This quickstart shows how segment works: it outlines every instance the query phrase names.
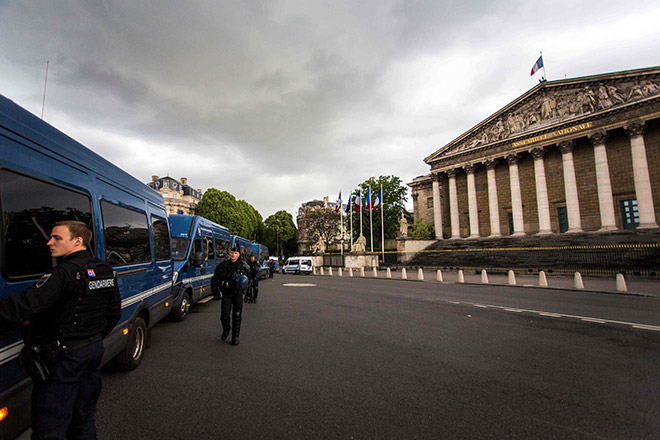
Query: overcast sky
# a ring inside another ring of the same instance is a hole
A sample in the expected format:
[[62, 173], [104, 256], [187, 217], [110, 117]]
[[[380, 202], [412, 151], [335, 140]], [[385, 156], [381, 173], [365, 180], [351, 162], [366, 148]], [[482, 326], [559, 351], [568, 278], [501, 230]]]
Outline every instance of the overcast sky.
[[397, 175], [406, 183], [430, 171], [423, 159], [539, 83], [540, 74], [530, 77], [531, 68], [542, 50], [549, 80], [660, 65], [660, 2], [641, 0], [629, 4], [620, 0], [516, 1], [273, 0], [141, 1], [0, 1], [0, 93], [39, 116], [41, 112], [47, 59], [49, 63], [44, 119], [146, 183], [154, 176], [187, 177], [190, 185], [205, 191], [211, 187], [227, 191], [255, 206], [264, 218], [283, 208], [294, 215], [302, 202], [329, 196], [332, 200], [372, 176]]

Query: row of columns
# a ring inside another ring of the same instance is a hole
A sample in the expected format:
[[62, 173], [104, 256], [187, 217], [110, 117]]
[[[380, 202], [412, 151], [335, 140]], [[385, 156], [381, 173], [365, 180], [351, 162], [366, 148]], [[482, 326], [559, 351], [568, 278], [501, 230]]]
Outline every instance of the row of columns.
[[[638, 228], [657, 228], [650, 178], [646, 156], [646, 150], [643, 134], [645, 127], [644, 123], [635, 123], [625, 127], [630, 137], [634, 182], [640, 223]], [[607, 158], [606, 145], [607, 133], [603, 130], [588, 136], [594, 148], [595, 167], [601, 224], [600, 231], [617, 230], [614, 206], [614, 202]], [[557, 143], [562, 155], [562, 163], [569, 232], [582, 232], [580, 208], [573, 157], [574, 139]], [[539, 225], [539, 235], [551, 234], [550, 208], [543, 157], [546, 149], [537, 147], [528, 151], [533, 155]], [[524, 236], [524, 220], [518, 168], [518, 153], [506, 155], [506, 159], [509, 166], [510, 186], [514, 236]], [[491, 158], [482, 162], [487, 171], [488, 198], [490, 218], [491, 237], [501, 236], [495, 167], [496, 159]], [[473, 163], [463, 167], [467, 175], [467, 191], [470, 229], [468, 238], [476, 238], [480, 237], [476, 189]], [[451, 239], [460, 238], [458, 195], [456, 180], [457, 168], [445, 171], [448, 181]], [[442, 239], [443, 228], [439, 181], [436, 177], [432, 183], [434, 214], [434, 223], [437, 239]]]

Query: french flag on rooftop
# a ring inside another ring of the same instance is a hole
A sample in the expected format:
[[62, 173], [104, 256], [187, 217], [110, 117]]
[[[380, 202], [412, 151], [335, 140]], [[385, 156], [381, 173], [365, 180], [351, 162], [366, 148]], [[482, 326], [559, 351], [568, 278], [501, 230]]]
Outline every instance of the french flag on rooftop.
[[533, 76], [537, 71], [543, 67], [543, 62], [542, 55], [541, 55], [533, 66], [531, 70], [530, 76]]

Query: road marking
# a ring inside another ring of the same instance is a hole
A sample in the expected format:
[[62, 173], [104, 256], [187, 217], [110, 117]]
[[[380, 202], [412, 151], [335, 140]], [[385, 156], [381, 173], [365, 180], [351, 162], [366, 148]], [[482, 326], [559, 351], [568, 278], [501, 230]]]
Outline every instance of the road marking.
[[308, 283], [286, 283], [282, 285], [288, 287], [314, 287], [318, 286], [316, 284]]
[[660, 332], [660, 326], [650, 325], [630, 322], [613, 320], [600, 318], [576, 315], [562, 314], [552, 312], [533, 310], [513, 308], [505, 306], [478, 304], [480, 303], [459, 302], [455, 301], [445, 301], [448, 303], [459, 305], [468, 305], [480, 308], [494, 308], [510, 312], [519, 313], [524, 312], [537, 314], [541, 316], [576, 319], [587, 322], [602, 324], [614, 324], [628, 326], [633, 328]]
[[204, 304], [208, 302], [214, 298], [211, 296], [209, 296], [204, 298], [201, 300], [197, 302], [200, 304]]

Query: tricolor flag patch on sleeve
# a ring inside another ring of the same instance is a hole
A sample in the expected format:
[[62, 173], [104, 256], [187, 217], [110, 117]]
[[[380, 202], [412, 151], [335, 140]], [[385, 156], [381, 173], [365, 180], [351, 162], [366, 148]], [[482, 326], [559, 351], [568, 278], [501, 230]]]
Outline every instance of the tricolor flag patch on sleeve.
[[95, 273], [93, 269], [87, 269], [87, 273], [89, 277], [95, 277]]

